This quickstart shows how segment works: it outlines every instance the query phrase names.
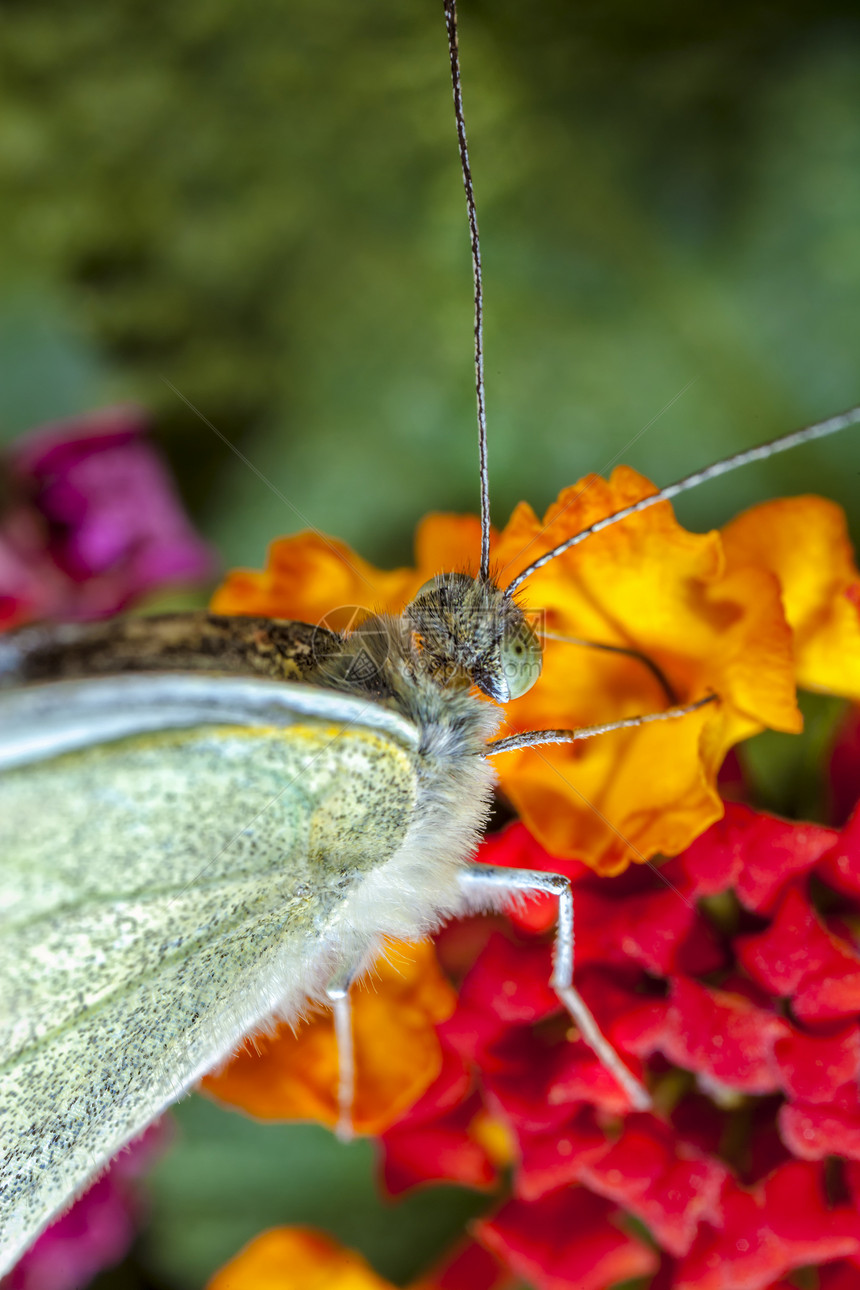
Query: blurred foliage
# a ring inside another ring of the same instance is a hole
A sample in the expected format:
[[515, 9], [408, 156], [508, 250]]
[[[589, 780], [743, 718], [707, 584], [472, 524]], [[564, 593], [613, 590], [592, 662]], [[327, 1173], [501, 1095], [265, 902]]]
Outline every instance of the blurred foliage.
[[[271, 537], [310, 524], [344, 537], [373, 560], [407, 559], [414, 520], [429, 508], [475, 509], [477, 497], [471, 357], [471, 279], [440, 0], [257, 0], [113, 1], [6, 0], [0, 63], [0, 199], [6, 212], [0, 255], [0, 440], [35, 422], [122, 397], [147, 405], [195, 516], [231, 563], [259, 564]], [[662, 483], [727, 453], [860, 401], [860, 18], [853, 3], [632, 4], [629, 0], [460, 0], [464, 90], [483, 239], [492, 502], [499, 521], [522, 496], [542, 508], [564, 483], [623, 459]], [[315, 1130], [260, 1128], [195, 1101], [181, 1109], [181, 1137], [155, 1175], [153, 1232], [135, 1260], [103, 1280], [103, 1287], [196, 1286], [233, 1245], [267, 1222], [314, 1218], [366, 1250], [380, 1269], [403, 1280], [477, 1201], [425, 1192], [386, 1215], [371, 1192], [367, 1148], [342, 1149]], [[854, 430], [681, 499], [681, 518], [703, 528], [766, 496], [813, 489], [838, 498], [859, 519], [860, 431]], [[803, 744], [753, 744], [747, 763], [773, 805], [809, 801], [810, 763], [833, 713], [822, 708]], [[164, 383], [169, 380], [269, 482], [269, 487]], [[244, 1210], [230, 1213], [237, 1176]]]
[[92, 1290], [200, 1290], [219, 1267], [262, 1231], [275, 1225], [305, 1224], [324, 1230], [348, 1247], [360, 1251], [380, 1274], [404, 1285], [438, 1261], [440, 1253], [460, 1240], [465, 1224], [489, 1208], [494, 1197], [449, 1185], [420, 1189], [392, 1202], [380, 1194], [373, 1143], [364, 1138], [345, 1145], [320, 1125], [259, 1123], [196, 1095], [172, 1108], [166, 1132], [171, 1146], [149, 1173], [146, 1184], [146, 1224], [133, 1252], [120, 1266], [106, 1271], [92, 1284]]
[[789, 736], [773, 731], [766, 731], [738, 746], [737, 750], [750, 798], [758, 807], [789, 818], [804, 819], [826, 824], [832, 822], [832, 805], [828, 774], [833, 742], [847, 706], [842, 700], [816, 693], [800, 692], [798, 699], [804, 722], [803, 732], [798, 736]]
[[[475, 507], [470, 275], [442, 25], [437, 0], [377, 0], [371, 7], [338, 0], [261, 0], [251, 11], [229, 0], [62, 6], [52, 0], [6, 3], [0, 84], [0, 187], [7, 215], [0, 270], [16, 299], [53, 293], [63, 315], [106, 361], [100, 396], [135, 396], [152, 409], [194, 509], [230, 562], [258, 563], [271, 536], [310, 523], [346, 537], [374, 559], [403, 559], [415, 518], [429, 507]], [[860, 398], [860, 20], [851, 4], [634, 5], [464, 0], [461, 17], [465, 94], [484, 242], [492, 496], [500, 519], [522, 495], [541, 507], [563, 483], [621, 457], [662, 481], [724, 453], [838, 409]], [[853, 433], [704, 490], [679, 508], [688, 521], [707, 526], [764, 495], [815, 487], [856, 506], [860, 435]], [[286, 506], [162, 382], [167, 377], [289, 500]], [[49, 348], [38, 384], [54, 386], [57, 363]], [[15, 418], [3, 383], [0, 423]]]
[[176, 1290], [195, 1290], [261, 1230], [279, 1224], [307, 1224], [323, 1229], [348, 1246], [362, 1252], [380, 1274], [400, 1283], [413, 1278], [459, 1238], [465, 1223], [488, 1207], [488, 1196], [449, 1185], [420, 1190], [392, 1203], [380, 1195], [373, 1144], [365, 1139], [342, 1145], [330, 1132], [317, 1125], [260, 1124], [195, 1095], [174, 1111], [175, 1145], [150, 1175], [151, 1215], [137, 1258], [159, 1285], [163, 1282]]
[[71, 320], [71, 311], [65, 311], [58, 290], [30, 284], [22, 290], [4, 282], [0, 312], [0, 404], [3, 410], [0, 425], [0, 444], [35, 425], [97, 406], [102, 399], [107, 380], [107, 368], [99, 360], [93, 346]]

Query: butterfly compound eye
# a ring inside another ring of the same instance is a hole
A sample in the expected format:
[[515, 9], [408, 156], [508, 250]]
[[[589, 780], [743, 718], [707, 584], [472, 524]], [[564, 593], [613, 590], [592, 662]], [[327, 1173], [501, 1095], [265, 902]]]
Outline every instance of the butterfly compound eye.
[[530, 625], [523, 618], [521, 621], [510, 625], [503, 636], [499, 648], [499, 662], [502, 675], [506, 683], [510, 699], [517, 699], [530, 690], [539, 678], [542, 666], [542, 652], [540, 644]]

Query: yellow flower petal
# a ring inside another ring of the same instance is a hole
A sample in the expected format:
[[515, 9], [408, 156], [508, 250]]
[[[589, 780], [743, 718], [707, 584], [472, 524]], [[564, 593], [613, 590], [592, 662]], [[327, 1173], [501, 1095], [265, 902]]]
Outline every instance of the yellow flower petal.
[[282, 1227], [269, 1230], [256, 1238], [210, 1280], [206, 1290], [394, 1290], [392, 1284], [377, 1275], [360, 1255], [338, 1245], [328, 1237], [311, 1229], [299, 1227]]
[[[735, 743], [767, 726], [793, 732], [801, 727], [794, 692], [791, 638], [782, 608], [776, 577], [763, 567], [727, 568], [720, 534], [690, 534], [677, 523], [669, 504], [660, 504], [589, 539], [532, 576], [526, 584], [528, 602], [552, 635], [565, 635], [638, 650], [659, 667], [680, 704], [715, 692], [720, 702], [676, 721], [657, 723], [575, 744], [507, 754], [496, 760], [502, 786], [533, 833], [552, 853], [579, 857], [605, 874], [621, 871], [629, 861], [677, 853], [723, 812], [715, 778], [726, 752]], [[540, 684], [506, 710], [511, 728], [581, 727], [666, 709], [671, 700], [660, 681], [640, 660], [549, 639]], [[507, 582], [542, 552], [653, 490], [646, 479], [623, 467], [607, 481], [591, 476], [563, 492], [540, 523], [529, 507], [519, 506], [492, 552]]]
[[843, 511], [835, 504], [820, 497], [804, 496], [777, 500], [755, 506], [731, 522], [723, 531], [727, 559], [732, 569], [753, 565], [770, 569], [780, 581], [786, 615], [793, 632], [798, 685], [860, 700], [860, 574], [856, 567]]
[[[356, 1067], [356, 1091], [353, 1126], [358, 1133], [381, 1133], [418, 1099], [440, 1072], [441, 1052], [434, 1025], [452, 1014], [457, 995], [440, 970], [432, 944], [389, 946], [385, 957], [378, 962], [371, 977], [351, 991]], [[310, 1018], [295, 1032], [283, 1025], [271, 1036], [257, 1036], [253, 1049], [244, 1049], [219, 1073], [206, 1077], [202, 1086], [209, 1094], [262, 1119], [311, 1119], [333, 1127], [337, 1122], [338, 1053], [330, 1011]]]

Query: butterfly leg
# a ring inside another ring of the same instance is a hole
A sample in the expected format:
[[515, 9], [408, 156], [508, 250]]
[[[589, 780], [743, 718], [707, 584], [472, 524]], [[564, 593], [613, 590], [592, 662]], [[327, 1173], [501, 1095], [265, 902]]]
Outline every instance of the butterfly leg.
[[569, 880], [562, 875], [542, 871], [485, 866], [474, 866], [462, 870], [460, 881], [469, 900], [484, 895], [498, 905], [501, 898], [514, 892], [535, 894], [541, 892], [555, 895], [559, 902], [558, 920], [554, 950], [551, 985], [576, 1024], [582, 1037], [621, 1086], [637, 1110], [648, 1110], [651, 1104], [650, 1096], [645, 1088], [631, 1073], [602, 1033], [591, 1011], [573, 984], [574, 920], [573, 894]]
[[353, 1136], [353, 1114], [355, 1095], [355, 1059], [350, 988], [354, 973], [343, 969], [332, 978], [326, 988], [326, 994], [332, 1005], [338, 1061], [338, 1121], [335, 1134], [342, 1141], [350, 1141]]

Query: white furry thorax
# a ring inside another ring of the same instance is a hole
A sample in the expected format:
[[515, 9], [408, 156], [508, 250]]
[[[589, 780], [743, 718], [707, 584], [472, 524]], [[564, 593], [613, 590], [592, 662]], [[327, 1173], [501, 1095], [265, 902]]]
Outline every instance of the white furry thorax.
[[476, 695], [465, 678], [442, 680], [421, 665], [421, 657], [409, 619], [376, 614], [344, 641], [344, 652], [335, 662], [325, 659], [325, 683], [355, 693], [363, 690], [413, 722], [419, 732], [416, 805], [406, 836], [395, 854], [369, 874], [348, 894], [337, 916], [336, 938], [353, 941], [361, 959], [374, 958], [381, 938], [421, 939], [466, 906], [457, 874], [473, 859], [488, 819], [496, 776], [485, 754], [487, 741], [496, 733], [502, 716], [496, 705]]

